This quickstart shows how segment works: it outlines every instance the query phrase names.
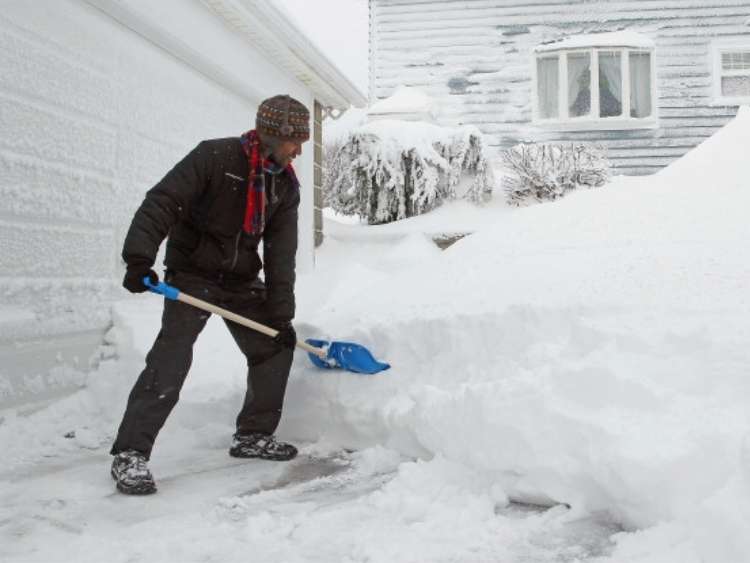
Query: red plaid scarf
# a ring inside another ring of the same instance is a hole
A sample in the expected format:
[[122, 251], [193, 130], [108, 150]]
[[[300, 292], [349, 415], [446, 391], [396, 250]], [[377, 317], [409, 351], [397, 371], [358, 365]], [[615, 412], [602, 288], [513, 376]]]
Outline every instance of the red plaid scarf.
[[[243, 229], [247, 234], [260, 235], [264, 232], [265, 225], [266, 200], [265, 187], [265, 177], [264, 170], [273, 170], [277, 166], [272, 160], [261, 158], [260, 145], [260, 140], [255, 130], [251, 130], [239, 136], [244, 151], [247, 156], [249, 167], [246, 208], [243, 225]], [[284, 170], [291, 178], [296, 189], [299, 185], [291, 163]]]

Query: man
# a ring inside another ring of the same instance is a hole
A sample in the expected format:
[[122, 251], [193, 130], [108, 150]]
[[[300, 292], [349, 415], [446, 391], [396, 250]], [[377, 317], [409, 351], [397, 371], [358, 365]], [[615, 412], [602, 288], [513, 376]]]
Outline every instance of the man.
[[[303, 104], [288, 96], [275, 96], [260, 103], [256, 118], [256, 128], [238, 137], [203, 141], [149, 191], [134, 217], [121, 253], [128, 267], [122, 286], [136, 294], [147, 290], [142, 279], [159, 280], [152, 268], [160, 243], [168, 236], [165, 260], [167, 281], [181, 290], [277, 329], [280, 333], [273, 339], [227, 320], [226, 325], [248, 363], [247, 391], [229, 454], [235, 457], [289, 460], [297, 454], [295, 446], [277, 441], [273, 436], [279, 421], [296, 338], [291, 322], [295, 311], [294, 291], [299, 185], [291, 164], [309, 137], [309, 112]], [[111, 473], [120, 491], [127, 494], [149, 494], [157, 490], [147, 465], [156, 436], [176, 403], [191, 363], [193, 345], [210, 315], [178, 301], [165, 300], [161, 329], [146, 359], [146, 365], [130, 394], [123, 419], [110, 453], [114, 456]], [[263, 262], [258, 255], [258, 245], [263, 241]], [[257, 276], [263, 267], [265, 284]]]

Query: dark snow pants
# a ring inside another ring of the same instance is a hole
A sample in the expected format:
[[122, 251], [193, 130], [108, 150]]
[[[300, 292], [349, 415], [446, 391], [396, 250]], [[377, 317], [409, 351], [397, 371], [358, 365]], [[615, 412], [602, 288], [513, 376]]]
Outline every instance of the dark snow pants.
[[[192, 348], [210, 314], [189, 305], [165, 299], [161, 329], [146, 359], [146, 365], [129, 396], [125, 413], [111, 451], [113, 455], [131, 448], [149, 457], [157, 435], [177, 401], [192, 361]], [[269, 337], [230, 321], [224, 321], [238, 346], [247, 359], [248, 369], [247, 390], [242, 408], [235, 424], [239, 433], [262, 432], [272, 434], [280, 420], [285, 391], [294, 351], [280, 346]], [[251, 289], [248, 284], [231, 286], [190, 274], [180, 272], [168, 274], [166, 281], [186, 293], [264, 324], [264, 291], [259, 288]]]

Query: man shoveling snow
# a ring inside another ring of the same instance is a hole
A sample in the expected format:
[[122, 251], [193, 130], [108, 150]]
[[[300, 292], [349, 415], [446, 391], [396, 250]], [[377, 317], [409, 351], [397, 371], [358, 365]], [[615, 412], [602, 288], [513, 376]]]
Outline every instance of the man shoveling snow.
[[[235, 457], [288, 461], [297, 455], [295, 446], [275, 440], [274, 433], [280, 420], [285, 391], [297, 338], [291, 322], [295, 312], [294, 283], [298, 225], [299, 185], [291, 164], [310, 135], [308, 109], [290, 96], [276, 96], [261, 102], [256, 118], [256, 128], [239, 137], [203, 141], [150, 190], [135, 215], [126, 238], [122, 255], [128, 267], [122, 286], [135, 294], [148, 290], [143, 278], [158, 282], [153, 266], [160, 243], [168, 236], [165, 261], [167, 283], [244, 316], [256, 319], [279, 332], [274, 339], [230, 321], [225, 323], [247, 360], [249, 371], [245, 401], [236, 421], [236, 431], [229, 453]], [[178, 301], [165, 300], [161, 329], [146, 359], [146, 365], [130, 394], [125, 413], [110, 453], [115, 456], [110, 470], [119, 491], [128, 494], [150, 494], [157, 490], [147, 464], [157, 435], [176, 403], [192, 361], [192, 346], [211, 315]], [[263, 240], [263, 262], [258, 255], [258, 245]], [[265, 285], [257, 278], [262, 267], [265, 275]]]

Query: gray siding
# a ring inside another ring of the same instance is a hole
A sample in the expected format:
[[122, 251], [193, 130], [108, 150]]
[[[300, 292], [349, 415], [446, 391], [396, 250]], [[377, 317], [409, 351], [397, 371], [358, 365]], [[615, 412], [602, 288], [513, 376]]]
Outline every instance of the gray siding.
[[[737, 106], [713, 105], [713, 40], [744, 38], [750, 43], [750, 1], [730, 0], [571, 0], [564, 2], [552, 0], [370, 0], [371, 57], [370, 66], [370, 102], [389, 96], [398, 85], [416, 86], [438, 100], [443, 111], [440, 120], [443, 125], [475, 124], [486, 136], [487, 144], [499, 150], [523, 141], [592, 141], [604, 145], [619, 173], [648, 174], [674, 161], [736, 116]], [[531, 124], [532, 54], [534, 47], [548, 41], [577, 34], [617, 31], [625, 29], [642, 33], [655, 41], [654, 59], [656, 64], [658, 129], [612, 131], [551, 131]]]

